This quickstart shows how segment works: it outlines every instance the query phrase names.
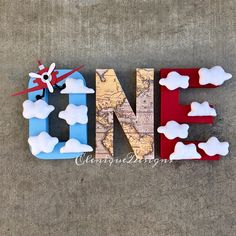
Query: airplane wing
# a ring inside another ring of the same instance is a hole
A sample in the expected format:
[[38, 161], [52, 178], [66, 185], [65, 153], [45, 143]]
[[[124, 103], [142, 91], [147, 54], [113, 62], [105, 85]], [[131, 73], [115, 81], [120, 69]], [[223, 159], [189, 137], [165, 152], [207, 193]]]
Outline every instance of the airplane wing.
[[79, 70], [85, 66], [83, 65], [80, 66], [68, 72], [57, 78], [56, 83], [57, 83], [61, 81], [69, 76], [75, 72]]
[[18, 96], [19, 95], [28, 93], [43, 89], [43, 87], [41, 85], [39, 86], [39, 85], [31, 88], [29, 88], [20, 92], [15, 93], [10, 96]]

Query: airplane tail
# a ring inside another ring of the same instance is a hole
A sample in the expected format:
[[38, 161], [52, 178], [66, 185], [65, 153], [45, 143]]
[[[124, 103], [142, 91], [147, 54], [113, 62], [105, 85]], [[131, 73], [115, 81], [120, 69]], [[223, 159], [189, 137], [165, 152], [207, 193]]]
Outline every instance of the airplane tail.
[[45, 69], [44, 65], [42, 64], [40, 60], [38, 60], [38, 64], [39, 70], [41, 70]]

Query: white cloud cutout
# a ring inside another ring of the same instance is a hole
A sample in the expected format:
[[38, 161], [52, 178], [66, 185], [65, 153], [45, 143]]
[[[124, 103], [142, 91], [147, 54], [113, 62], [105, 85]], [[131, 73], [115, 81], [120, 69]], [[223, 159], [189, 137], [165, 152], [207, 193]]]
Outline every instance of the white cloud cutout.
[[177, 138], [175, 137], [183, 138], [187, 138], [188, 134], [189, 125], [185, 124], [179, 124], [178, 122], [171, 120], [173, 121], [168, 121], [165, 126], [161, 126], [157, 129], [158, 133], [163, 133], [167, 138], [171, 140]]
[[185, 89], [189, 87], [189, 76], [184, 76], [179, 74], [178, 72], [173, 71], [169, 73], [168, 74], [166, 78], [161, 78], [159, 82], [160, 85], [165, 86], [170, 90], [174, 90], [178, 88], [182, 88]]
[[59, 118], [66, 120], [67, 124], [72, 125], [76, 124], [74, 123], [87, 124], [88, 120], [87, 112], [88, 110], [87, 106], [83, 105], [77, 106], [73, 104], [69, 104], [66, 108], [66, 110], [59, 112]]
[[60, 150], [61, 153], [67, 153], [84, 152], [92, 152], [93, 150], [94, 149], [90, 146], [86, 144], [82, 144], [77, 140], [72, 138], [71, 140], [70, 138]]
[[23, 117], [27, 119], [28, 119], [34, 118], [43, 119], [47, 118], [50, 113], [55, 109], [55, 107], [51, 105], [48, 105], [45, 101], [40, 99], [34, 102], [27, 100], [23, 102]]
[[210, 156], [213, 156], [217, 154], [224, 156], [228, 154], [229, 152], [229, 143], [227, 142], [220, 142], [217, 137], [212, 137], [208, 139], [208, 141], [204, 143], [204, 142], [198, 144], [198, 147], [203, 150], [204, 150], [205, 153]]
[[188, 114], [188, 116], [216, 116], [217, 114], [216, 115], [216, 110], [214, 108], [210, 107], [209, 103], [206, 101], [202, 103], [194, 102], [191, 103], [191, 110]]
[[82, 80], [80, 79], [67, 78], [65, 82], [66, 86], [66, 88], [62, 90], [61, 91], [62, 94], [79, 93], [85, 94], [89, 94], [94, 93], [94, 90], [85, 86]]
[[216, 86], [221, 85], [225, 82], [224, 81], [228, 80], [232, 78], [232, 76], [230, 73], [226, 73], [222, 67], [220, 66], [215, 66], [209, 69], [207, 68], [202, 68], [198, 71], [199, 75], [199, 82], [201, 85], [212, 84]]
[[180, 160], [197, 159], [201, 159], [201, 156], [197, 151], [196, 145], [192, 143], [190, 144], [185, 144], [181, 142], [177, 142], [177, 145], [176, 143], [174, 151], [170, 156], [170, 160]]
[[53, 150], [55, 146], [59, 141], [58, 138], [54, 137], [52, 137], [46, 132], [44, 131], [39, 134], [40, 135], [34, 136], [29, 137], [28, 142], [31, 148], [31, 151], [33, 155], [36, 155], [40, 153], [40, 152], [51, 153]]

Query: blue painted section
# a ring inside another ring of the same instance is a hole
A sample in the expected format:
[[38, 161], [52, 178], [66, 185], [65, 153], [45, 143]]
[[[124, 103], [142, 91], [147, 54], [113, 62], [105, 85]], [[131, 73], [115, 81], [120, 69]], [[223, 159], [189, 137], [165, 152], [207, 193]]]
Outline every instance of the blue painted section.
[[[59, 142], [54, 148], [53, 152], [49, 153], [44, 153], [42, 152], [35, 156], [40, 159], [70, 159], [79, 157], [84, 153], [60, 153], [60, 147], [64, 146], [65, 142]], [[49, 123], [48, 119], [41, 119], [33, 118], [29, 120], [29, 136], [35, 136], [39, 134], [44, 131], [49, 132], [48, 122]], [[87, 124], [77, 124], [69, 126], [69, 130], [70, 134], [69, 135], [70, 138], [74, 138], [78, 140], [83, 144], [87, 144]], [[69, 103], [76, 105], [86, 105], [86, 94], [69, 94]], [[28, 99], [32, 101], [36, 101], [36, 95], [42, 95], [42, 90], [28, 93]], [[79, 79], [83, 80], [85, 86], [86, 84], [85, 80], [80, 72], [75, 72], [70, 77], [75, 79]], [[30, 78], [28, 86], [28, 89], [37, 85], [33, 82], [34, 78]], [[59, 72], [57, 76], [58, 77], [66, 73], [71, 70], [56, 70]], [[46, 90], [44, 99], [48, 104], [48, 90]], [[58, 82], [58, 85], [64, 85], [65, 80]]]

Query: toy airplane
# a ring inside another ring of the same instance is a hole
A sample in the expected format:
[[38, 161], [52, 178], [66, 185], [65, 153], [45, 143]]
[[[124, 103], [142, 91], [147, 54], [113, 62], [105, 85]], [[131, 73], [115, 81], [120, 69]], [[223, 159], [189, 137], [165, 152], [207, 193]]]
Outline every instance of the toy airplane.
[[61, 89], [65, 88], [65, 84], [61, 86], [57, 85], [57, 83], [58, 83], [72, 74], [77, 71], [81, 69], [84, 65], [82, 65], [68, 72], [57, 78], [58, 71], [54, 71], [55, 67], [55, 63], [52, 63], [49, 68], [44, 67], [44, 65], [39, 61], [38, 60], [39, 68], [39, 72], [37, 73], [32, 73], [34, 72], [29, 73], [29, 76], [33, 78], [35, 78], [34, 83], [37, 84], [35, 87], [29, 88], [20, 92], [12, 94], [12, 96], [16, 96], [40, 90], [44, 90], [43, 91], [42, 97], [41, 95], [37, 95], [36, 98], [37, 100], [43, 98], [45, 94], [45, 90], [46, 88], [50, 91], [49, 92], [53, 93], [54, 89], [53, 86], [55, 86]]

